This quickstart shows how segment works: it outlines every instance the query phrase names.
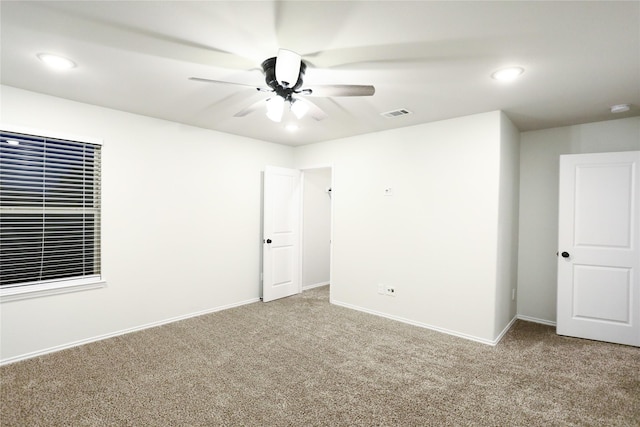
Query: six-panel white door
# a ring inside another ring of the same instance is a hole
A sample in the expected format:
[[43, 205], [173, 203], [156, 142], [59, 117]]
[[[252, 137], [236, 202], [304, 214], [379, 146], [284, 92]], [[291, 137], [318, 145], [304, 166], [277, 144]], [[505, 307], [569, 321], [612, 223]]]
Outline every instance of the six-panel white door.
[[640, 178], [638, 171], [640, 160], [640, 151], [627, 152], [569, 155], [560, 156], [559, 220], [557, 334], [637, 346], [640, 346]]
[[301, 172], [297, 170], [270, 166], [266, 166], [264, 178], [263, 233], [263, 301], [266, 302], [301, 292], [300, 271], [300, 192]]

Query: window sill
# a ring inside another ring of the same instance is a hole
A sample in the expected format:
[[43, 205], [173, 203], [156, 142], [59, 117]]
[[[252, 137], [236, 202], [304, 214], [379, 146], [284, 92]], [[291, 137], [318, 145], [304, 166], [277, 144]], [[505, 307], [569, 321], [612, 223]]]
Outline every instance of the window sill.
[[90, 279], [63, 281], [17, 287], [0, 290], [0, 303], [41, 297], [82, 291], [106, 287], [107, 283], [103, 279], [97, 278]]

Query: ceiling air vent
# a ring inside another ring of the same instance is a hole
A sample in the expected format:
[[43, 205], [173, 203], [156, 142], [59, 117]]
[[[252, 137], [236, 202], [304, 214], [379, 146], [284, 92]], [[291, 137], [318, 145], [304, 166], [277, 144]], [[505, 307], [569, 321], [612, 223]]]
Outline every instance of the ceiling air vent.
[[381, 113], [381, 115], [388, 118], [392, 118], [406, 115], [411, 114], [411, 111], [410, 111], [406, 109], [397, 109], [399, 110], [388, 111], [390, 112]]

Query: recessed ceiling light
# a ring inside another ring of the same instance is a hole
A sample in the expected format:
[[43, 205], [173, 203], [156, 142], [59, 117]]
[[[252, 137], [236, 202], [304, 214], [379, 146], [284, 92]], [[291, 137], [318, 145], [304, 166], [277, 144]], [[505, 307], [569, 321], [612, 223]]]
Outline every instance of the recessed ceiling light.
[[630, 105], [628, 104], [621, 104], [617, 105], [611, 106], [610, 111], [613, 113], [619, 113], [626, 112], [630, 110]]
[[60, 70], [70, 69], [75, 67], [76, 65], [74, 62], [66, 58], [56, 55], [45, 53], [39, 53], [37, 56], [41, 61], [52, 68]]
[[505, 68], [495, 71], [491, 76], [493, 79], [506, 82], [515, 80], [518, 77], [524, 72], [524, 69], [520, 67], [508, 67], [510, 68]]
[[285, 127], [289, 132], [294, 132], [298, 130], [299, 129], [298, 125], [294, 124], [290, 124]]

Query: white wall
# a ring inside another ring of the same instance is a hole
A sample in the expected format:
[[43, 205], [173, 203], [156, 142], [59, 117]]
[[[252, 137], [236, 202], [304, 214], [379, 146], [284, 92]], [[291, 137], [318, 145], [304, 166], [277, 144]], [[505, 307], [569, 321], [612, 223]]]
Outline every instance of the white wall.
[[[498, 242], [498, 222], [501, 161], [501, 112], [493, 112], [305, 146], [296, 148], [296, 166], [303, 169], [316, 164], [333, 164], [333, 238], [331, 298], [336, 303], [487, 342], [493, 342], [496, 337], [496, 297]], [[396, 297], [382, 296], [376, 292], [380, 283], [396, 287]], [[515, 198], [513, 190], [505, 188], [505, 202]], [[511, 267], [501, 267], [500, 274], [512, 275]], [[505, 204], [500, 210], [514, 220]], [[393, 196], [384, 196], [386, 187], [392, 188]], [[510, 141], [508, 146], [515, 151], [515, 141]], [[505, 236], [503, 241], [512, 242], [513, 236]]]
[[326, 189], [331, 187], [331, 168], [319, 168], [303, 170], [303, 208], [302, 287], [306, 288], [328, 284], [330, 279], [330, 253], [331, 199]]
[[266, 164], [288, 167], [294, 166], [292, 148], [88, 105], [2, 86], [0, 120], [5, 123], [104, 139], [102, 211], [103, 215], [103, 275], [108, 283], [106, 288], [75, 293], [1, 303], [1, 359], [5, 361], [90, 340], [174, 318], [257, 300], [259, 296], [260, 274], [261, 172]]
[[[493, 341], [515, 313], [511, 293], [517, 270], [517, 312], [520, 317], [555, 323], [556, 281], [558, 160], [560, 154], [640, 150], [640, 117], [522, 133], [520, 137], [520, 172], [514, 164], [518, 154], [518, 133], [503, 113], [493, 112], [300, 147], [282, 146], [55, 98], [2, 86], [0, 104], [1, 122], [104, 139], [103, 160], [103, 273], [109, 284], [105, 289], [2, 303], [0, 316], [2, 344], [0, 358], [5, 361], [177, 318], [256, 300], [259, 296], [261, 172], [266, 164], [306, 169], [319, 164], [333, 164], [334, 244], [332, 300], [344, 305], [487, 342]], [[396, 298], [377, 294], [378, 283], [396, 286]], [[513, 201], [518, 200], [517, 176], [519, 172], [519, 213]], [[382, 195], [386, 187], [392, 188], [393, 196]]]
[[550, 323], [556, 323], [556, 307], [558, 216], [559, 158], [561, 154], [573, 154], [640, 150], [640, 117], [622, 119], [521, 133], [520, 211], [519, 228], [518, 299], [518, 317]]

